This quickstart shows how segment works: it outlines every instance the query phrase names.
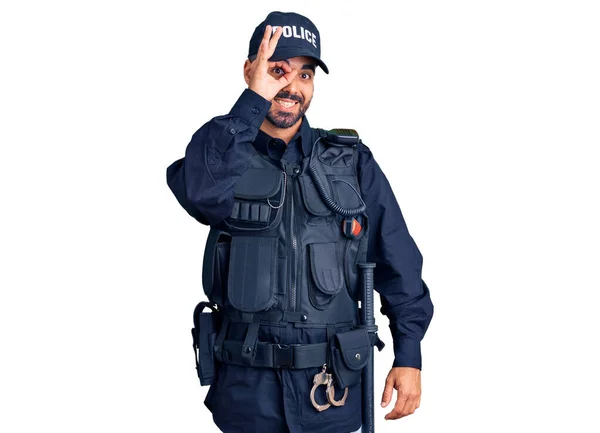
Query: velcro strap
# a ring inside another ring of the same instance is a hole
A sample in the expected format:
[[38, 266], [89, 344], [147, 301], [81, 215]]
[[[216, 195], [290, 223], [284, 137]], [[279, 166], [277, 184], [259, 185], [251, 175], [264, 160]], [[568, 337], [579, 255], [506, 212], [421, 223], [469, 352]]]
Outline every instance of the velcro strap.
[[[251, 366], [256, 367], [284, 368], [299, 369], [321, 366], [326, 363], [327, 351], [327, 343], [307, 344], [292, 344], [288, 345], [257, 342], [254, 351], [254, 359]], [[223, 344], [223, 349], [228, 353], [226, 363], [241, 365], [248, 365], [242, 356], [244, 343], [239, 341], [229, 340], [225, 340]]]

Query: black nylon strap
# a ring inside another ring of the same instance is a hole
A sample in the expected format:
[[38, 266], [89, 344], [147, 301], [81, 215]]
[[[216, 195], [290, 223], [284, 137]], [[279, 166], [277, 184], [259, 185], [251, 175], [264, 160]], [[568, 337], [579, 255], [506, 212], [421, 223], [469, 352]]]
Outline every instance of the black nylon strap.
[[214, 353], [216, 358], [221, 362], [227, 362], [228, 353], [224, 349], [224, 344], [230, 321], [229, 317], [224, 317], [222, 326], [220, 331], [215, 341]]
[[333, 343], [333, 339], [335, 335], [336, 329], [335, 331], [335, 326], [334, 324], [331, 324], [327, 325], [327, 345], [326, 363], [329, 368], [333, 367], [332, 366], [331, 361], [331, 346]]
[[255, 322], [249, 325], [245, 339], [243, 343], [241, 353], [242, 361], [247, 365], [252, 365], [254, 361], [256, 354], [256, 347], [258, 339], [259, 323]]
[[327, 339], [328, 343], [330, 342], [335, 334], [335, 325], [333, 324], [328, 324], [327, 327]]
[[273, 309], [274, 310], [262, 311], [249, 314], [236, 310], [228, 310], [224, 313], [233, 320], [231, 321], [246, 323], [251, 323], [257, 320], [261, 320], [271, 322], [283, 322], [304, 323], [308, 318], [307, 314], [302, 312], [292, 312]]
[[[284, 368], [299, 369], [314, 367], [319, 367], [326, 363], [327, 351], [327, 343], [307, 344], [290, 344], [290, 345], [266, 343], [258, 342], [255, 347], [255, 356], [254, 361], [250, 366], [257, 367]], [[248, 365], [244, 360], [242, 356], [244, 343], [240, 341], [228, 340], [224, 340], [223, 347], [228, 354], [226, 363], [242, 365]]]

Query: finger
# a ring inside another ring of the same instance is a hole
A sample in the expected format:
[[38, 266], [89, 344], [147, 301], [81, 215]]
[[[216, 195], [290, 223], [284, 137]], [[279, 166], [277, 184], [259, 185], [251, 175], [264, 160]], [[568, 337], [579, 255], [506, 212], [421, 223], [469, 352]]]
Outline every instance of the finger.
[[383, 393], [382, 397], [381, 404], [382, 407], [386, 407], [389, 403], [391, 400], [393, 393], [393, 384], [390, 382], [388, 382], [386, 380], [386, 384]]
[[264, 42], [268, 42], [271, 36], [272, 30], [272, 29], [271, 25], [266, 25], [264, 32], [263, 37], [261, 41], [261, 45]]
[[257, 59], [265, 60], [269, 58], [271, 56], [266, 56], [267, 48], [268, 50], [269, 41], [271, 34], [271, 26], [267, 25], [264, 32], [263, 37], [259, 46], [258, 52], [257, 55]]
[[401, 413], [401, 417], [413, 414], [419, 405], [420, 401], [420, 392], [417, 390], [413, 390], [409, 395], [408, 393], [408, 398], [406, 403]]
[[409, 410], [410, 410], [409, 414], [413, 414], [417, 409], [419, 406], [419, 400], [417, 399], [415, 399], [411, 405]]
[[403, 417], [410, 415], [414, 413], [416, 409], [416, 399], [411, 399], [409, 398], [406, 403], [404, 407], [400, 413], [400, 418]]
[[282, 88], [286, 86], [293, 81], [296, 76], [298, 72], [297, 70], [292, 70], [291, 72], [287, 73], [278, 79], [279, 84], [283, 87]]
[[395, 405], [393, 410], [387, 414], [386, 414], [385, 418], [386, 420], [393, 419], [399, 419], [402, 415], [403, 410], [406, 404], [408, 398], [399, 394]]
[[275, 49], [284, 29], [281, 26], [277, 28], [273, 34], [273, 36], [269, 41], [268, 45], [268, 49], [269, 57], [274, 53]]

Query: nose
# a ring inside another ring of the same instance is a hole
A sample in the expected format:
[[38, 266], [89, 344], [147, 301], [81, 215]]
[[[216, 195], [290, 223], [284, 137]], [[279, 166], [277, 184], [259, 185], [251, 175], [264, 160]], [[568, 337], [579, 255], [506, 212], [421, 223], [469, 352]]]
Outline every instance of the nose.
[[298, 83], [297, 78], [298, 80], [298, 74], [296, 74], [296, 75], [289, 84], [285, 86], [282, 90], [284, 90], [292, 94], [296, 94], [298, 90]]

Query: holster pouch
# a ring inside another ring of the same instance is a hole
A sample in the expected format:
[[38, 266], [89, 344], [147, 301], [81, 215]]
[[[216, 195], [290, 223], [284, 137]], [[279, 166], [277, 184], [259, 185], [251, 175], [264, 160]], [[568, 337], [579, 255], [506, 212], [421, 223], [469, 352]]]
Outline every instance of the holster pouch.
[[340, 389], [360, 383], [362, 371], [367, 364], [371, 355], [372, 349], [372, 345], [368, 331], [364, 328], [360, 328], [343, 333], [335, 334], [331, 348], [331, 361], [335, 379], [336, 379]]
[[[194, 327], [191, 331], [193, 339], [193, 344], [197, 373], [202, 386], [210, 385], [214, 382], [215, 369], [214, 346], [216, 337], [220, 329], [222, 321], [222, 313], [216, 309], [214, 305], [209, 302], [200, 302], [195, 308], [193, 317]], [[211, 310], [211, 312], [204, 312], [205, 307]]]

